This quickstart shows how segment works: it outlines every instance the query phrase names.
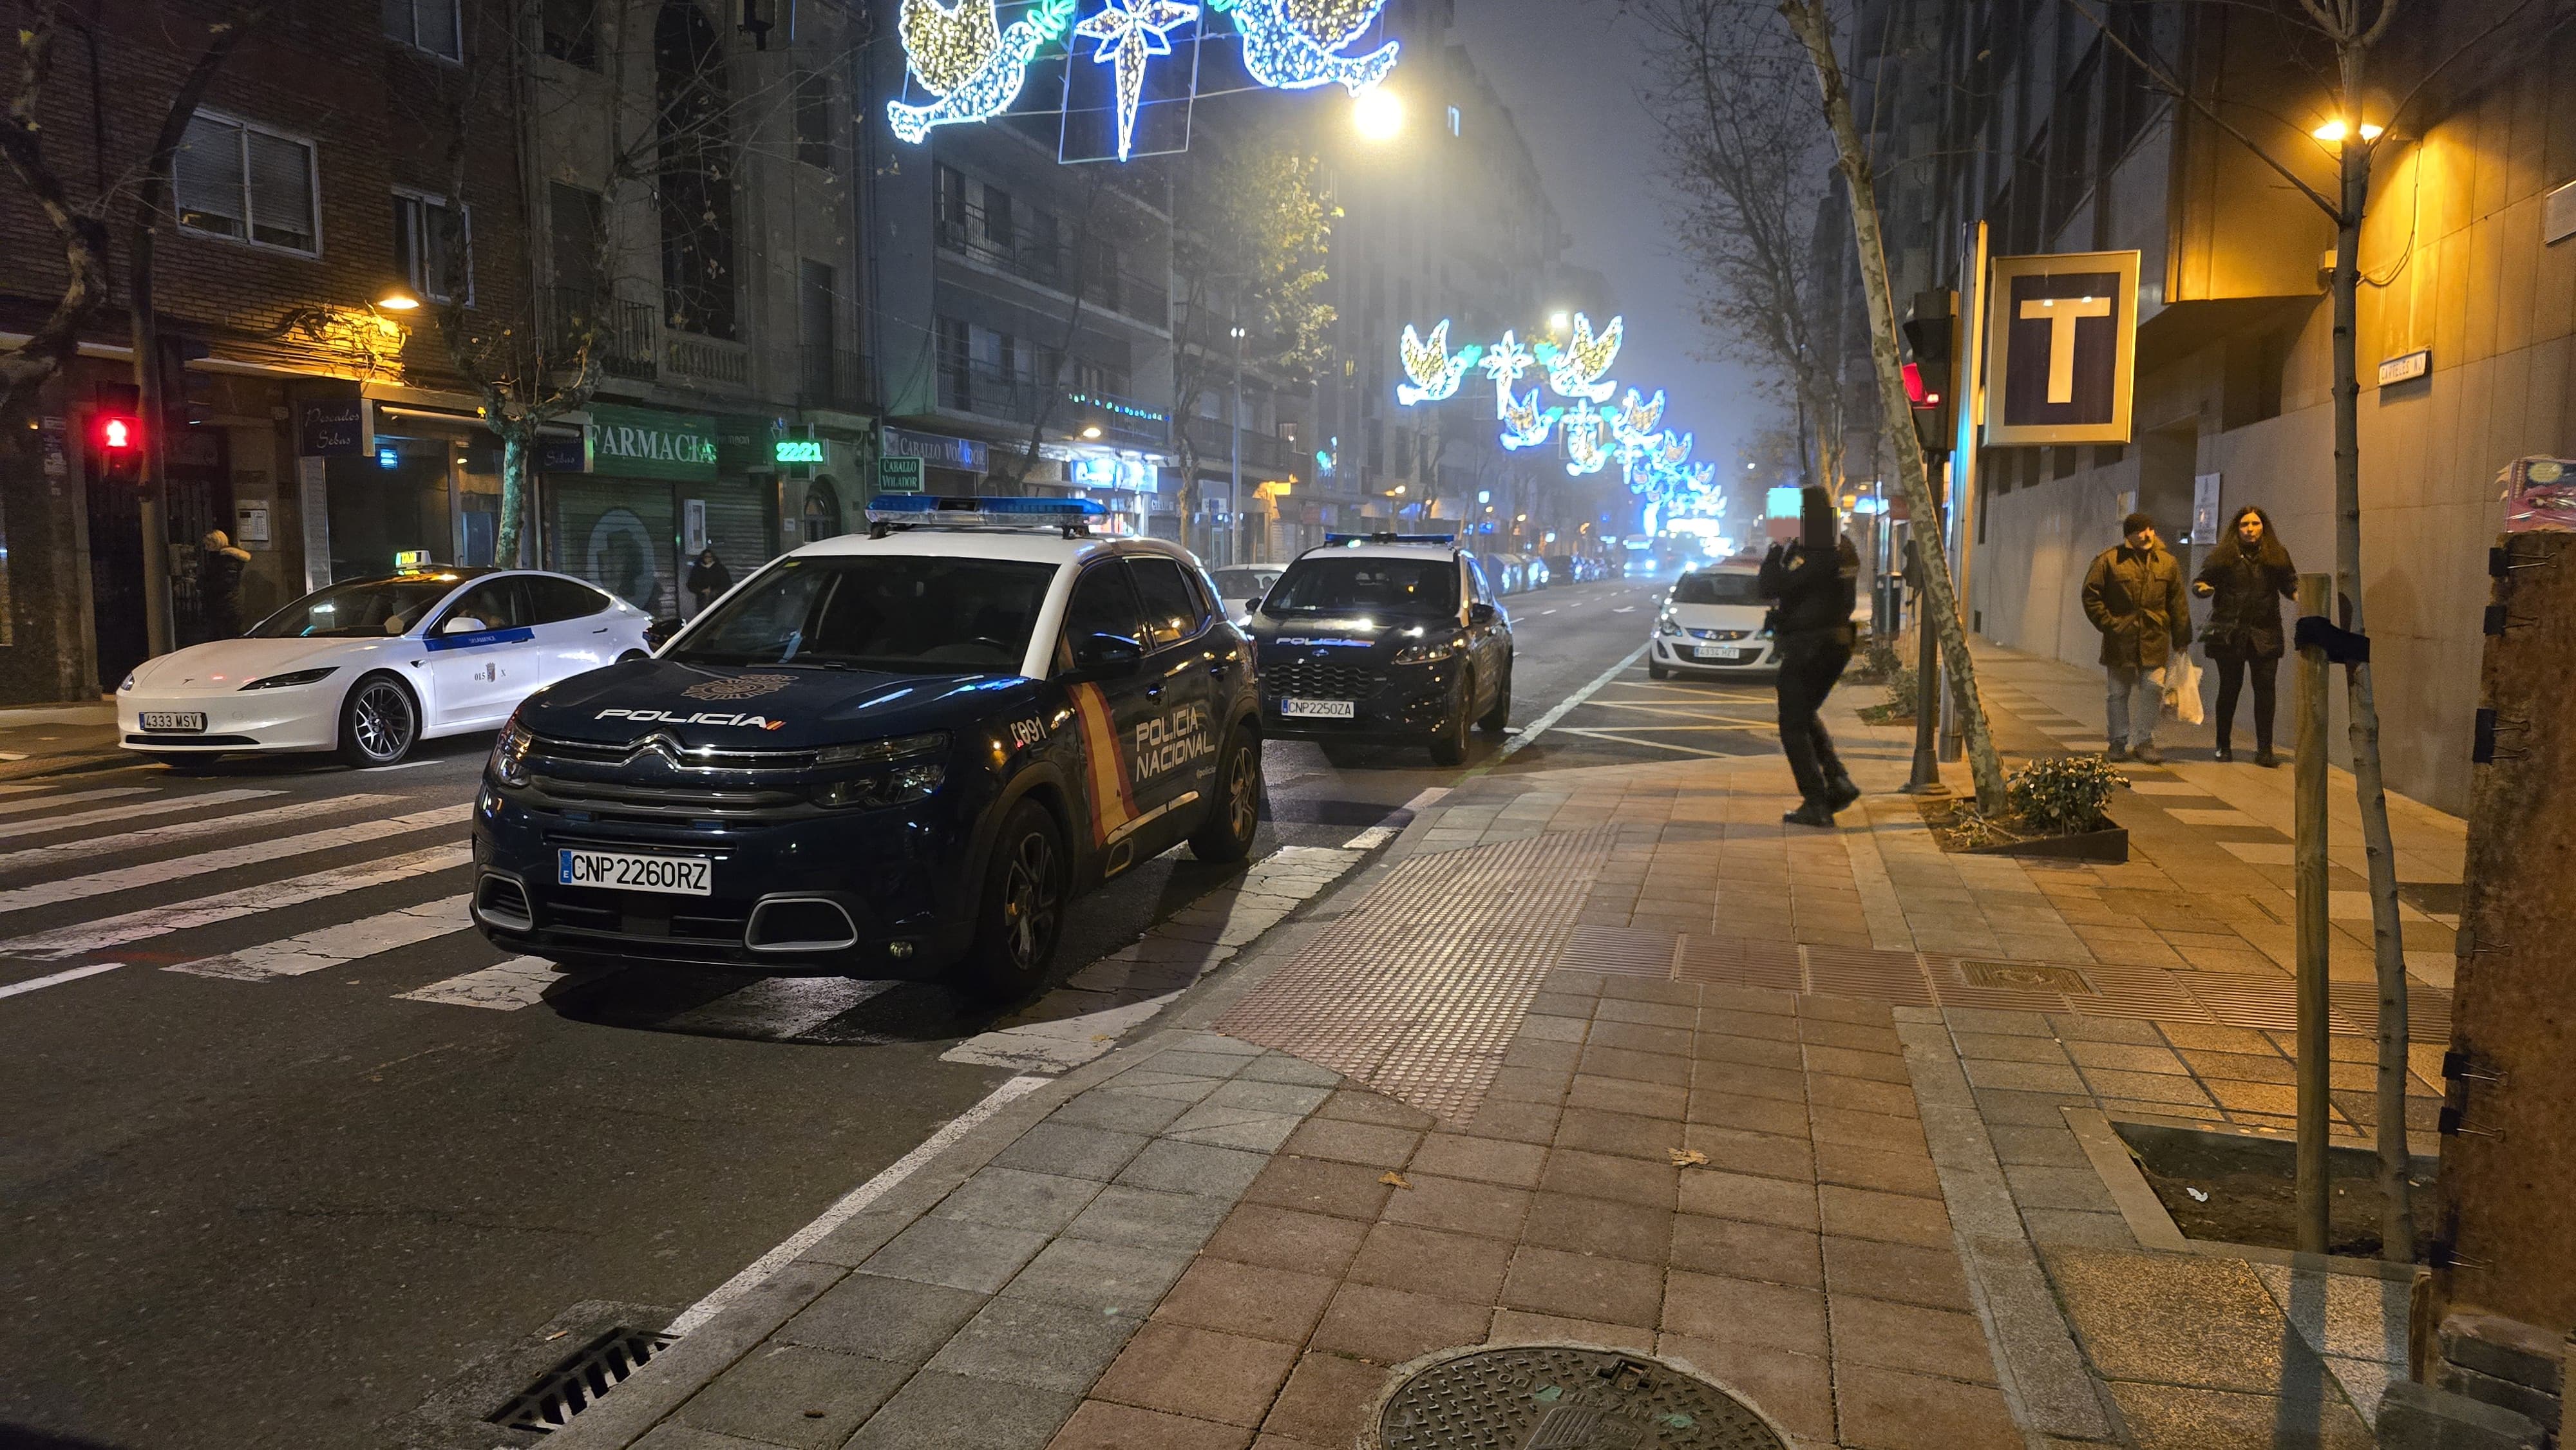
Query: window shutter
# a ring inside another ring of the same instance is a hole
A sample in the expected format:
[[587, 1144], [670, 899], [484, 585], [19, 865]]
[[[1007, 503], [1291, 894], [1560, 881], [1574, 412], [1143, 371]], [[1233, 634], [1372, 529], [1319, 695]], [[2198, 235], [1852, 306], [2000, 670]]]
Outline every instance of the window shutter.
[[248, 165], [252, 237], [262, 242], [308, 252], [316, 249], [310, 149], [301, 143], [252, 131], [247, 137]]
[[200, 116], [190, 121], [174, 159], [174, 191], [180, 222], [192, 228], [237, 237], [245, 235], [243, 208], [243, 181], [240, 128], [229, 123]]

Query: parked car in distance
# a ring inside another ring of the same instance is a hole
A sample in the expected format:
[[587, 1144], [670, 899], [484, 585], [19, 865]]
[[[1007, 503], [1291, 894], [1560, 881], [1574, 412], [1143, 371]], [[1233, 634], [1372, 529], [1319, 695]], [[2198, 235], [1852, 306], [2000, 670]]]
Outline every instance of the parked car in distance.
[[1650, 637], [1649, 673], [1658, 681], [1676, 674], [1736, 674], [1775, 668], [1773, 641], [1765, 625], [1770, 603], [1760, 595], [1757, 565], [1730, 563], [1686, 572], [1676, 580], [1657, 615]]
[[1259, 565], [1217, 568], [1210, 572], [1217, 589], [1220, 602], [1233, 620], [1239, 624], [1246, 621], [1284, 572], [1284, 566]]

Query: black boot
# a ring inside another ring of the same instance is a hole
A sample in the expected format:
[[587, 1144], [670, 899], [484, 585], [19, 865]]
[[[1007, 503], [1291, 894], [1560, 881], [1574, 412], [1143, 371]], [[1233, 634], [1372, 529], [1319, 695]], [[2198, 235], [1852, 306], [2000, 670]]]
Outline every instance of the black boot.
[[1828, 781], [1825, 798], [1828, 810], [1835, 812], [1847, 807], [1860, 798], [1863, 792], [1846, 772], [1838, 771]]
[[1806, 801], [1796, 810], [1784, 813], [1782, 818], [1785, 823], [1821, 828], [1831, 828], [1835, 825], [1833, 809], [1821, 800], [1811, 799]]

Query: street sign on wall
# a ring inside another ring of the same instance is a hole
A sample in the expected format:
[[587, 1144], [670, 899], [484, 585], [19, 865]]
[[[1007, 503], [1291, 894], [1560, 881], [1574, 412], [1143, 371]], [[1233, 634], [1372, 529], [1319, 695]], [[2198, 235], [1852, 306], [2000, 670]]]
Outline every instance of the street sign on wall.
[[1992, 264], [1984, 387], [1985, 444], [1999, 446], [2130, 442], [2134, 381], [2139, 252], [2124, 251], [1996, 258]]
[[918, 456], [887, 454], [878, 458], [877, 487], [879, 493], [921, 493], [925, 491], [924, 460]]

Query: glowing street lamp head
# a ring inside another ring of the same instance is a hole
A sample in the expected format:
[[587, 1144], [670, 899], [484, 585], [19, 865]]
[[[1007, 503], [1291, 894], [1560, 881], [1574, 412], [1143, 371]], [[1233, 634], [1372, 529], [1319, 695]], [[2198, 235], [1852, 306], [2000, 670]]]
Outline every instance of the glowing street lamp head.
[[1392, 141], [1402, 132], [1405, 122], [1405, 110], [1402, 100], [1388, 87], [1381, 85], [1362, 92], [1354, 100], [1352, 114], [1354, 128], [1366, 140], [1382, 143]]
[[1551, 313], [1549, 320], [1551, 333], [1561, 336], [1569, 330], [1571, 325], [1571, 311], [1561, 310]]
[[394, 311], [408, 311], [416, 309], [421, 305], [418, 299], [402, 289], [394, 289], [378, 299], [375, 305], [380, 309]]
[[[2342, 143], [2351, 133], [2348, 123], [2339, 117], [2323, 123], [2312, 130], [2311, 135], [2319, 141], [2331, 144]], [[2375, 141], [2384, 131], [2383, 127], [2365, 122], [2359, 126], [2360, 137], [2365, 142]]]

